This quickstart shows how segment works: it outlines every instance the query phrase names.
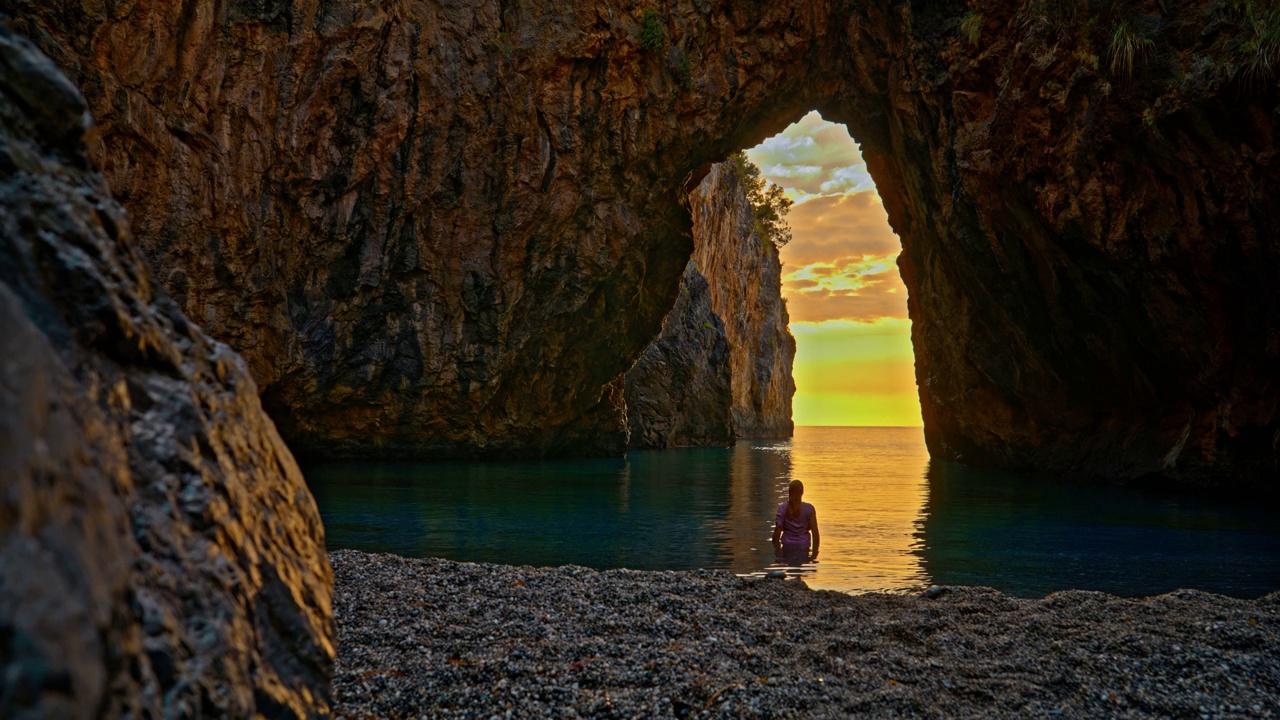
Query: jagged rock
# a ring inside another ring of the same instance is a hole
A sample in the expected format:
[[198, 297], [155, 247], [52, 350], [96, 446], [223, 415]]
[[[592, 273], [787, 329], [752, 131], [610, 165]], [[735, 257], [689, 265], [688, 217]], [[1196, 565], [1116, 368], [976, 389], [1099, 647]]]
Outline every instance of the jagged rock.
[[797, 345], [789, 330], [789, 317], [781, 292], [781, 265], [776, 246], [756, 230], [752, 206], [730, 162], [717, 164], [691, 196], [695, 246], [693, 256], [696, 267], [709, 279], [712, 308], [723, 319], [730, 348], [733, 429], [738, 438], [790, 437], [793, 433], [792, 402], [795, 391], [792, 369]]
[[661, 328], [690, 249], [688, 212], [679, 205], [708, 163], [765, 139], [812, 108], [849, 127], [862, 149], [903, 249], [926, 438], [935, 457], [1124, 477], [1156, 473], [1189, 481], [1273, 485], [1280, 471], [1279, 303], [1275, 72], [1250, 55], [1252, 25], [1239, 14], [1259, 4], [1141, 0], [1095, 7], [1073, 2], [922, 3], [818, 0], [788, 3], [687, 0], [660, 7], [661, 42], [641, 44], [643, 5], [565, 0], [533, 4], [396, 1], [130, 5], [127, 12], [70, 0], [0, 0], [83, 87], [104, 128], [97, 152], [140, 223], [140, 236], [187, 311], [246, 355], [274, 413], [298, 448], [335, 454], [598, 451], [574, 429]]
[[791, 373], [796, 344], [788, 329], [789, 318], [781, 294], [781, 267], [776, 246], [756, 230], [753, 209], [731, 163], [716, 164], [691, 195], [694, 248], [693, 258], [682, 279], [681, 295], [665, 319], [662, 331], [627, 374], [627, 408], [633, 448], [728, 444], [738, 437], [789, 437], [793, 431], [791, 403], [795, 388]]
[[626, 409], [630, 432], [630, 447], [637, 449], [656, 449], [685, 446], [728, 445], [734, 441], [730, 350], [724, 324], [712, 309], [709, 282], [691, 265], [685, 269], [678, 300], [665, 319], [661, 333], [626, 374]]
[[[980, 465], [1042, 469], [1122, 478], [1156, 474], [1202, 484], [1277, 489], [1280, 459], [1280, 217], [1272, 207], [1280, 185], [1276, 138], [1280, 94], [1275, 73], [1250, 71], [1245, 51], [1251, 32], [1242, 7], [1199, 0], [1181, 3], [1132, 2], [1096, 13], [1076, 3], [995, 3], [976, 8], [979, 33], [973, 40], [959, 35], [959, 10], [930, 7], [911, 21], [911, 61], [888, 86], [890, 112], [873, 126], [853, 124], [904, 250], [898, 261], [909, 291], [918, 383], [930, 455]], [[1126, 68], [1124, 46], [1137, 54]]]
[[296, 452], [337, 456], [616, 453], [618, 436], [583, 418], [593, 413], [617, 420], [600, 402], [660, 330], [690, 253], [690, 217], [682, 202], [699, 179], [690, 172], [787, 126], [829, 90], [809, 56], [830, 56], [845, 36], [825, 6], [689, 1], [663, 7], [661, 49], [641, 45], [642, 6], [569, 0], [540, 3], [326, 2], [132, 5], [127, 13], [69, 0], [0, 0], [0, 5], [66, 69], [86, 93], [104, 141], [94, 148], [119, 196], [136, 218], [138, 236], [167, 288], [190, 316], [246, 357], [270, 413]]
[[0, 716], [9, 718], [86, 717], [314, 717], [328, 715], [333, 643], [330, 570], [318, 511], [291, 456], [261, 407], [246, 366], [229, 348], [204, 336], [155, 285], [131, 237], [128, 218], [83, 152], [88, 116], [82, 96], [48, 59], [0, 25], [0, 337], [0, 610]]

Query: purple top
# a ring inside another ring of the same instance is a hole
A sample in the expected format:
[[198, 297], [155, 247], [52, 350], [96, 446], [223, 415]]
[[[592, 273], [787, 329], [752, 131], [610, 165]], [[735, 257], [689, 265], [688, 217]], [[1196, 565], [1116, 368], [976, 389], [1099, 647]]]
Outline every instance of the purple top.
[[812, 526], [816, 513], [814, 506], [808, 503], [802, 502], [799, 517], [795, 518], [788, 518], [786, 514], [788, 503], [785, 501], [778, 506], [775, 524], [783, 529], [782, 538], [782, 544], [799, 544], [808, 545], [810, 541], [809, 531]]

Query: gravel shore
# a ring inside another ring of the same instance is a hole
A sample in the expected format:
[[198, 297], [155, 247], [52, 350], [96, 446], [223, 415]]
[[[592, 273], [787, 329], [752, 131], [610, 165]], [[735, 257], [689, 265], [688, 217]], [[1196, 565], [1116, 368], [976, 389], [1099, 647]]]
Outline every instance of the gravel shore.
[[798, 581], [740, 578], [726, 572], [597, 571], [581, 567], [539, 568], [466, 563], [341, 551], [331, 553], [335, 574], [335, 609], [339, 649], [335, 679], [336, 716], [343, 718], [737, 717], [1159, 717], [1198, 718], [1280, 717], [1280, 592], [1250, 601], [1191, 591], [1135, 600], [1082, 591], [1059, 592], [1039, 600], [1016, 599], [985, 588], [949, 588], [934, 600], [918, 595], [852, 595], [808, 589]]

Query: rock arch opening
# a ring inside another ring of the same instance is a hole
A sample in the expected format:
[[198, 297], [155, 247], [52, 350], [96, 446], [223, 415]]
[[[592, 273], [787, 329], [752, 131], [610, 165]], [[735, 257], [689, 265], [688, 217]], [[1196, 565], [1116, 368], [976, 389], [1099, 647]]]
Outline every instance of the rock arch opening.
[[[691, 249], [685, 195], [705, 164], [775, 134], [813, 108], [853, 130], [900, 237], [926, 439], [935, 458], [1133, 478], [1153, 474], [1203, 482], [1273, 486], [1280, 473], [1280, 347], [1273, 310], [1280, 305], [1280, 220], [1269, 204], [1280, 188], [1275, 129], [1279, 94], [1274, 74], [1238, 55], [1256, 28], [1230, 3], [1112, 3], [1096, 23], [1043, 2], [990, 4], [975, 14], [959, 3], [682, 1], [647, 15], [640, 3], [466, 4], [394, 0], [394, 13], [379, 4], [300, 3], [287, 14], [186, 14], [180, 4], [154, 3], [119, 16], [76, 5], [0, 2], [0, 8], [80, 85], [99, 128], [92, 152], [133, 217], [139, 242], [187, 314], [243, 354], [282, 433], [301, 454], [456, 456], [618, 452], [619, 378], [652, 337], [675, 297]], [[1140, 62], [1109, 63], [1107, 47], [1120, 23], [1152, 33]], [[152, 38], [153, 52], [137, 53], [138, 37]]]
[[856, 142], [844, 125], [829, 122], [814, 110], [780, 133], [745, 152], [769, 180], [783, 188], [794, 203], [787, 217], [794, 237], [781, 251], [783, 288], [797, 345], [794, 375], [797, 387], [793, 416], [797, 425], [920, 426], [920, 411], [915, 379], [906, 289], [896, 266], [902, 244], [890, 226], [877, 190]]

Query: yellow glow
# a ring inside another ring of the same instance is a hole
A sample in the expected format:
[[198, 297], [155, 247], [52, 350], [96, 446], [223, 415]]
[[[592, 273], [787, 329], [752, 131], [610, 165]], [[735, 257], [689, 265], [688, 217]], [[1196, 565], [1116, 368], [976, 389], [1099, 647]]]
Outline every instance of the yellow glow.
[[797, 392], [793, 404], [793, 417], [796, 425], [920, 426], [921, 418], [915, 381], [909, 321], [895, 318], [884, 318], [868, 323], [840, 320], [792, 323], [791, 328], [798, 344], [794, 370]]
[[794, 238], [782, 251], [783, 287], [797, 344], [794, 372], [797, 390], [793, 405], [795, 425], [921, 426], [921, 418], [914, 378], [914, 360], [906, 309], [907, 293], [895, 264], [902, 245], [893, 231], [857, 145], [844, 126], [825, 121], [813, 111], [781, 133], [746, 152], [767, 179], [783, 187], [796, 203], [788, 217]]
[[[928, 492], [924, 473], [929, 459], [919, 429], [891, 429], [854, 431], [802, 426], [796, 430], [795, 450], [791, 454], [791, 477], [804, 479], [805, 489], [804, 500], [815, 505], [822, 537], [820, 562], [814, 575], [805, 578], [806, 584], [815, 589], [880, 588], [885, 589], [928, 585], [928, 577], [912, 549], [918, 541], [919, 523]], [[850, 440], [863, 452], [848, 452]]]
[[794, 297], [799, 294], [818, 292], [829, 292], [839, 295], [857, 295], [858, 291], [883, 281], [875, 277], [891, 272], [896, 274], [895, 256], [865, 256], [847, 259], [845, 264], [840, 266], [827, 262], [813, 263], [784, 274], [783, 281], [787, 296]]

